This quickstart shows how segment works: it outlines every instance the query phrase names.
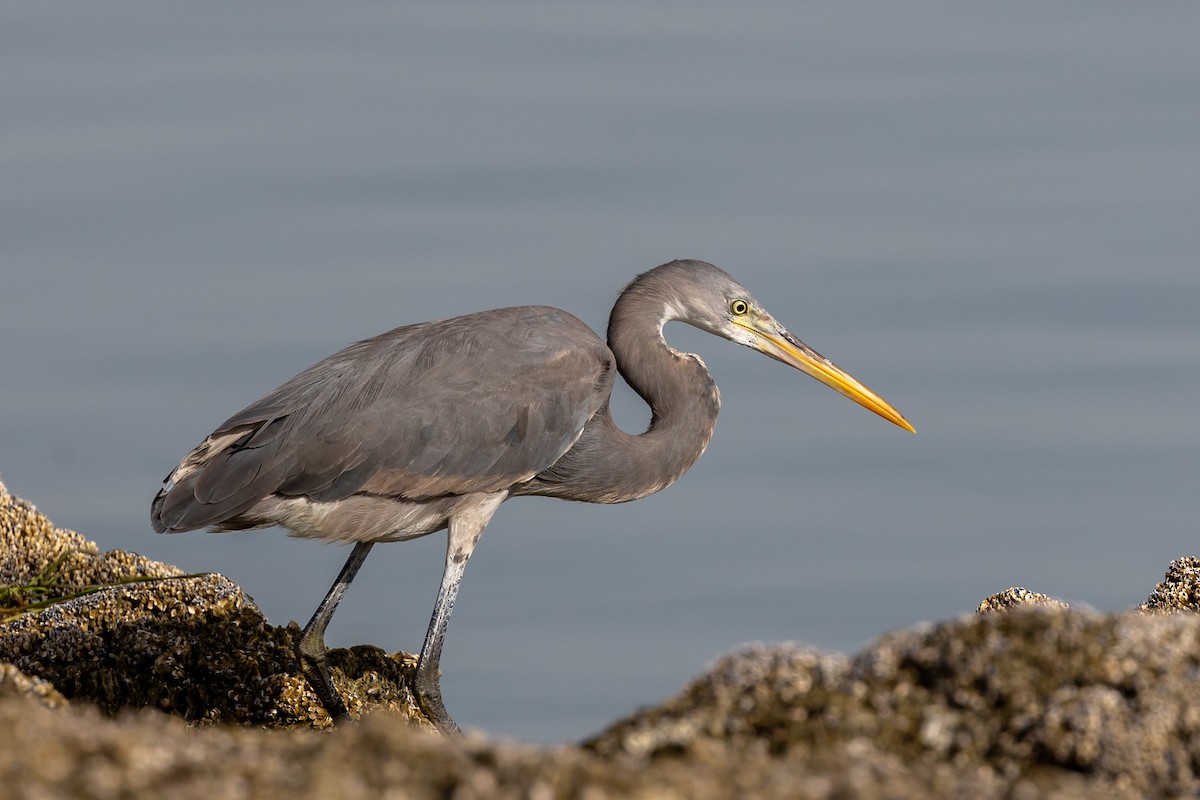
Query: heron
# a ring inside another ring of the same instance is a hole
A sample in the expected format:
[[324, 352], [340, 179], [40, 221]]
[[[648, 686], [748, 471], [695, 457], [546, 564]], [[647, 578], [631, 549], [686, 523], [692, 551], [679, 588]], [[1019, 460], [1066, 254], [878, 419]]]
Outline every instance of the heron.
[[[324, 635], [337, 606], [375, 542], [404, 541], [447, 529], [447, 547], [440, 587], [413, 678], [413, 695], [426, 717], [445, 733], [459, 731], [442, 698], [439, 667], [447, 626], [468, 561], [490, 519], [504, 501], [521, 495], [610, 504], [640, 499], [672, 485], [705, 452], [721, 406], [718, 388], [699, 355], [674, 350], [664, 339], [664, 325], [677, 320], [755, 350], [803, 372], [911, 433], [914, 427], [885, 400], [790, 333], [738, 282], [713, 264], [679, 259], [640, 274], [623, 289], [611, 311], [606, 343], [574, 315], [550, 306], [509, 307], [399, 327], [349, 346], [305, 370], [228, 419], [186, 455], [165, 480], [152, 503], [151, 524], [158, 533], [205, 529], [225, 531], [281, 526], [292, 535], [354, 545], [345, 565], [296, 642], [301, 672], [336, 725], [350, 716], [331, 679]], [[649, 406], [652, 421], [644, 432], [633, 435], [616, 426], [609, 399], [618, 374]]]

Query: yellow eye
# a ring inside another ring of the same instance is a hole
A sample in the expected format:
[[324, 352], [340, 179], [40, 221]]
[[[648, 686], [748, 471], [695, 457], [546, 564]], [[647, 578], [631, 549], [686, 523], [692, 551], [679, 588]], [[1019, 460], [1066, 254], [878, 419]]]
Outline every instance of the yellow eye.
[[739, 299], [735, 299], [730, 304], [730, 310], [733, 315], [738, 316], [746, 314], [749, 310], [749, 305], [745, 300]]

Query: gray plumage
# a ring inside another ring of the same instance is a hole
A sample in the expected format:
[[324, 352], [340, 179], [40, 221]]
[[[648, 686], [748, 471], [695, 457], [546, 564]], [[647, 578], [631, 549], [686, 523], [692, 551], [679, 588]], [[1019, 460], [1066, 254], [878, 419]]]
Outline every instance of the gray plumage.
[[[308, 679], [335, 720], [347, 714], [329, 679], [323, 635], [336, 604], [374, 542], [403, 540], [450, 528], [446, 572], [418, 667], [417, 694], [428, 715], [445, 730], [457, 730], [441, 700], [436, 672], [445, 628], [465, 563], [492, 514], [503, 500], [516, 495], [538, 495], [601, 503], [623, 502], [646, 496], [671, 484], [701, 456], [711, 437], [720, 405], [718, 389], [698, 356], [674, 351], [662, 337], [665, 323], [677, 319], [758, 350], [807, 372], [899, 425], [912, 429], [893, 408], [789, 334], [729, 275], [705, 262], [676, 260], [637, 277], [621, 294], [610, 317], [607, 345], [570, 313], [541, 305], [507, 308], [401, 327], [353, 345], [321, 361], [228, 419], [182, 460], [152, 502], [151, 519], [155, 531], [232, 530], [281, 525], [297, 536], [357, 543], [346, 567], [305, 631], [297, 652]], [[615, 426], [608, 405], [616, 370], [652, 409], [649, 430], [633, 436]]]
[[185, 459], [169, 480], [175, 484], [157, 498], [151, 515], [157, 530], [178, 531], [210, 526], [223, 531], [279, 524], [283, 509], [338, 503], [359, 498], [363, 507], [352, 525], [332, 519], [333, 527], [289, 526], [294, 534], [348, 542], [410, 538], [393, 524], [387, 505], [395, 500], [422, 503], [437, 498], [503, 490], [528, 480], [565, 453], [601, 404], [595, 388], [612, 386], [612, 356], [590, 330], [570, 314], [546, 307], [519, 307], [402, 327], [353, 345], [315, 365], [227, 420]]

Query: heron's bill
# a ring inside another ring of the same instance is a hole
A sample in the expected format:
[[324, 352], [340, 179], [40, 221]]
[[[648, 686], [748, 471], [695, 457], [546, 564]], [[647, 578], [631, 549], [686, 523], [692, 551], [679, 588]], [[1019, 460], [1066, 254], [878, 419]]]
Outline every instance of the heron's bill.
[[761, 350], [766, 354], [805, 373], [887, 420], [910, 432], [915, 433], [913, 426], [891, 405], [859, 381], [782, 328], [777, 331], [768, 329], [766, 325], [756, 320], [746, 325], [735, 319], [735, 323], [755, 333]]

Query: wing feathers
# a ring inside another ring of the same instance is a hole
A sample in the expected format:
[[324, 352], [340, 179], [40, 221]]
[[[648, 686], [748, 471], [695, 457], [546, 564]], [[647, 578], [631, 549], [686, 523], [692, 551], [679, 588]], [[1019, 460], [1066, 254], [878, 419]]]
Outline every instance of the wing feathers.
[[317, 501], [336, 501], [361, 492], [414, 499], [503, 489], [545, 470], [573, 445], [586, 423], [606, 399], [611, 385], [612, 355], [587, 327], [564, 311], [525, 306], [401, 328], [353, 345], [308, 369], [231, 418], [183, 460], [154, 501], [151, 518], [157, 530], [180, 530], [213, 525], [236, 525], [236, 518], [268, 495], [304, 496]]

